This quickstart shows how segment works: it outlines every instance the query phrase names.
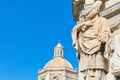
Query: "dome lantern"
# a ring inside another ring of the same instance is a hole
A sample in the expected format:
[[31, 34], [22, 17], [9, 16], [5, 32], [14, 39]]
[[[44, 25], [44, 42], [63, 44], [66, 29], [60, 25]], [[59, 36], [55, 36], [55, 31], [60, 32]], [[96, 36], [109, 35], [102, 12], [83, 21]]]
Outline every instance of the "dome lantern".
[[64, 49], [59, 40], [58, 43], [54, 49], [54, 57], [63, 57], [64, 55]]

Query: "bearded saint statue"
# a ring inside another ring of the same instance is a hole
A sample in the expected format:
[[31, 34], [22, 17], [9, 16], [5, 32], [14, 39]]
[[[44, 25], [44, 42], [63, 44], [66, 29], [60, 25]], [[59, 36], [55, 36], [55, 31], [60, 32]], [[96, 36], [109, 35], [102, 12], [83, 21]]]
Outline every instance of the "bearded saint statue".
[[111, 33], [110, 29], [108, 25], [107, 19], [106, 19], [101, 16], [100, 17], [100, 13], [102, 2], [103, 1], [98, 0], [96, 1], [95, 1], [90, 10], [86, 13], [85, 12], [85, 17], [86, 21], [78, 23], [75, 27], [74, 26], [72, 32], [73, 46], [76, 48], [77, 52], [77, 56], [80, 63], [80, 73], [83, 75], [84, 79], [85, 80], [104, 80], [105, 76], [108, 72], [109, 65], [108, 62], [109, 57], [111, 49], [110, 47], [111, 41]]

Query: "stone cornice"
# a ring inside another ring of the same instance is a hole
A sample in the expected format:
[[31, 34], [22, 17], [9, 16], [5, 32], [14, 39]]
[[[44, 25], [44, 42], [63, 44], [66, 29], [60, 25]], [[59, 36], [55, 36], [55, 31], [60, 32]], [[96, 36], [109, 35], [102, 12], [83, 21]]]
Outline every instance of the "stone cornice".
[[45, 69], [38, 71], [38, 75], [39, 75], [48, 71], [68, 71], [73, 73], [77, 73], [77, 71], [73, 69], [65, 68], [49, 68]]
[[111, 30], [114, 31], [120, 28], [120, 20], [114, 24], [110, 25]]
[[103, 16], [108, 19], [109, 18], [114, 17], [112, 16], [116, 15], [120, 13], [120, 2], [117, 3], [107, 8], [102, 11], [102, 16]]

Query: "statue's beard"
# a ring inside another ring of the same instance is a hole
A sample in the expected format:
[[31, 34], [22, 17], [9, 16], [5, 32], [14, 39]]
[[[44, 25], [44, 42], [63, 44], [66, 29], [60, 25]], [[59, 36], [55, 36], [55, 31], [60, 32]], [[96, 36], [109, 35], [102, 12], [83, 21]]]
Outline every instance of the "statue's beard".
[[87, 19], [91, 19], [90, 20], [95, 18], [97, 14], [98, 16], [99, 12], [97, 11], [91, 11], [86, 17]]

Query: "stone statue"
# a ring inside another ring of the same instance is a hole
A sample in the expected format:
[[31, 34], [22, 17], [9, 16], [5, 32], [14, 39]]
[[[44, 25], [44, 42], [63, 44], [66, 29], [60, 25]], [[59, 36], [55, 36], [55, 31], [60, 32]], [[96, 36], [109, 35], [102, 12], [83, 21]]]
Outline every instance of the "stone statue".
[[111, 49], [110, 50], [111, 38], [111, 34], [110, 29], [108, 25], [107, 19], [104, 18], [100, 16], [100, 10], [102, 3], [102, 1], [98, 0], [96, 1], [95, 1], [90, 10], [86, 13], [85, 14], [85, 19], [87, 20], [79, 23], [74, 27], [73, 28], [72, 33], [73, 45], [76, 49], [77, 51], [77, 55], [78, 59], [80, 62], [80, 73], [84, 78], [84, 80], [104, 80], [105, 76], [108, 72], [108, 62], [109, 56]]

